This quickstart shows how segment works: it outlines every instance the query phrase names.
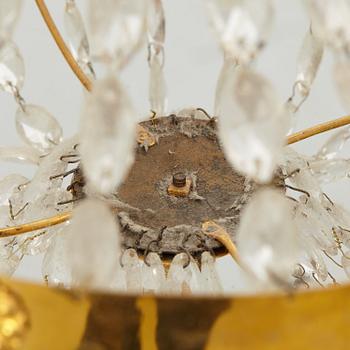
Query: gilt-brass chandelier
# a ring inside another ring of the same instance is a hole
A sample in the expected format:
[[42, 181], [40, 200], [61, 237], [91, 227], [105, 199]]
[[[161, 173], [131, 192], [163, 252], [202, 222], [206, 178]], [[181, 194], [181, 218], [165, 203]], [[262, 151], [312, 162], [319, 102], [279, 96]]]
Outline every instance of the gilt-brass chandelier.
[[[310, 92], [325, 50], [334, 54], [334, 79], [338, 94], [345, 107], [350, 109], [349, 88], [350, 0], [303, 0], [310, 22], [301, 45], [290, 98], [282, 99], [269, 79], [256, 69], [255, 63], [266, 46], [273, 26], [274, 6], [271, 0], [202, 0], [223, 55], [223, 63], [217, 82], [213, 113], [199, 107], [168, 111], [165, 66], [166, 17], [161, 0], [88, 0], [86, 18], [80, 12], [75, 0], [64, 0], [64, 36], [57, 28], [43, 0], [35, 1], [53, 38], [68, 64], [87, 92], [84, 97], [79, 130], [72, 138], [64, 139], [59, 121], [43, 107], [28, 102], [31, 97], [21, 94], [25, 79], [24, 59], [12, 38], [22, 5], [22, 0], [0, 0], [0, 90], [13, 96], [18, 107], [15, 118], [17, 132], [24, 144], [19, 147], [0, 147], [0, 159], [35, 164], [37, 168], [32, 179], [15, 173], [0, 180], [0, 272], [3, 277], [0, 286], [0, 349], [279, 349], [314, 348], [319, 334], [317, 349], [328, 348], [333, 340], [336, 348], [345, 348], [347, 320], [349, 288], [341, 283], [350, 277], [350, 213], [325, 193], [324, 186], [350, 176], [350, 161], [340, 155], [350, 136], [350, 115], [295, 132], [293, 122]], [[149, 110], [141, 117], [133, 110], [133, 103], [119, 77], [136, 52], [146, 49], [149, 68]], [[229, 254], [245, 274], [252, 297], [235, 297], [223, 290], [215, 260]], [[43, 286], [29, 284], [10, 279], [25, 255], [44, 254], [42, 269]], [[337, 129], [313, 156], [304, 156], [288, 146], [332, 129]], [[340, 278], [332, 272], [335, 267], [344, 276]]]

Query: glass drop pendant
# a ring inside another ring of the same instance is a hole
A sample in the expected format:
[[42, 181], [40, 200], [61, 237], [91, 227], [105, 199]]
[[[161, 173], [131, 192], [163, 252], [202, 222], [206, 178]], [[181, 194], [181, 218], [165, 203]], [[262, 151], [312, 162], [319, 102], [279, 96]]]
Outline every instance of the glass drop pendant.
[[315, 158], [327, 160], [332, 159], [333, 159], [339, 155], [339, 154], [350, 137], [350, 127], [348, 126], [343, 128], [330, 137], [322, 146], [318, 152]]
[[10, 203], [8, 201], [12, 195], [15, 190], [28, 183], [29, 181], [27, 178], [21, 175], [17, 174], [12, 174], [7, 176], [0, 180], [0, 206], [6, 206]]
[[292, 205], [288, 199], [282, 194], [276, 190], [268, 189], [262, 189], [254, 195], [244, 210], [241, 219], [237, 235], [237, 246], [242, 262], [254, 273], [257, 278], [266, 283], [279, 284], [279, 281], [284, 280], [291, 272], [298, 259], [298, 251], [297, 230], [295, 224], [292, 218]]
[[347, 60], [337, 60], [335, 63], [333, 71], [335, 84], [340, 100], [346, 109], [350, 109], [350, 62]]
[[123, 269], [125, 273], [126, 285], [126, 290], [131, 293], [140, 293], [142, 290], [142, 284], [141, 265], [137, 253], [134, 249], [127, 249], [122, 255], [122, 261]]
[[7, 37], [11, 37], [19, 16], [22, 4], [22, 0], [0, 0], [0, 40]]
[[47, 153], [56, 145], [60, 143], [62, 139], [62, 128], [54, 117], [46, 110], [42, 107], [35, 105], [25, 105], [25, 109], [19, 108], [16, 113], [16, 125], [17, 131], [21, 138], [29, 145], [33, 147], [42, 153]]
[[155, 112], [158, 116], [162, 116], [165, 114], [167, 105], [166, 86], [163, 70], [162, 66], [157, 57], [155, 57], [150, 63], [150, 74], [149, 93], [149, 97], [151, 110]]
[[158, 254], [152, 252], [147, 255], [146, 261], [147, 260], [144, 264], [142, 268], [143, 290], [144, 293], [150, 293], [155, 294], [164, 291], [166, 278], [164, 267], [162, 262]]
[[70, 263], [72, 276], [72, 281], [74, 285], [87, 288], [109, 289], [112, 283], [113, 277], [117, 272], [119, 264], [120, 254], [120, 236], [115, 217], [106, 203], [95, 199], [86, 199], [73, 210], [73, 217], [70, 224], [66, 230], [69, 237], [67, 242], [68, 248], [68, 259]]
[[349, 26], [350, 16], [350, 5], [348, 0], [306, 0], [305, 3], [308, 10], [315, 35], [322, 39], [326, 44], [337, 50], [347, 50], [350, 40], [350, 30]]
[[92, 54], [95, 59], [109, 63], [114, 67], [120, 68], [126, 64], [134, 52], [138, 49], [145, 34], [147, 0], [89, 0], [89, 19], [91, 35], [91, 46]]
[[25, 69], [23, 59], [16, 45], [11, 41], [0, 41], [0, 87], [1, 89], [10, 93], [14, 93], [16, 88], [19, 92], [23, 86], [24, 81]]
[[81, 144], [80, 151], [82, 158], [82, 162], [89, 185], [95, 190], [100, 193], [107, 194], [113, 191], [123, 180], [133, 162], [136, 130], [136, 116], [132, 109], [128, 97], [117, 79], [110, 75], [109, 77], [96, 83], [92, 92], [87, 99], [81, 122]]
[[90, 60], [90, 51], [89, 44], [85, 27], [81, 14], [76, 4], [75, 0], [67, 0], [66, 3], [64, 15], [64, 23], [70, 49], [73, 55], [83, 70], [88, 72], [89, 75], [94, 75], [94, 74]]
[[26, 146], [24, 147], [0, 147], [0, 160], [7, 161], [9, 161], [17, 163], [25, 163], [38, 165], [40, 161], [40, 155], [38, 151], [32, 148]]
[[270, 82], [250, 68], [238, 67], [227, 72], [226, 80], [223, 84], [224, 87], [221, 94], [219, 124], [219, 134], [227, 159], [235, 169], [261, 183], [270, 181], [276, 166], [277, 162], [281, 155], [289, 125], [289, 115], [283, 105], [279, 100]]
[[162, 4], [162, 0], [152, 0], [149, 2], [148, 11], [147, 23], [148, 31], [148, 40], [149, 44], [155, 47], [159, 47], [164, 44], [165, 36], [165, 21], [164, 10]]
[[297, 63], [297, 75], [295, 83], [299, 93], [304, 98], [309, 95], [310, 89], [313, 82], [315, 78], [320, 64], [323, 56], [323, 49], [324, 47], [322, 41], [313, 34], [310, 27], [310, 29], [305, 36], [303, 42], [298, 58]]
[[207, 0], [208, 12], [213, 26], [218, 36], [225, 53], [243, 64], [248, 63], [255, 58], [258, 53], [265, 45], [272, 25], [274, 12], [271, 0], [245, 0], [241, 1], [233, 0]]

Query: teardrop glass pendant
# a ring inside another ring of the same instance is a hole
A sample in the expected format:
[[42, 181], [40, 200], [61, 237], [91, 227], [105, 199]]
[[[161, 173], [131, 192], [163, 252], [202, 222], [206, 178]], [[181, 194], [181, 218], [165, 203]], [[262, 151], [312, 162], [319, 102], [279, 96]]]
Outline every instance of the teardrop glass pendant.
[[221, 92], [219, 126], [219, 133], [223, 148], [228, 160], [236, 170], [261, 183], [269, 182], [272, 178], [278, 160], [281, 156], [290, 121], [289, 115], [284, 106], [279, 100], [270, 82], [252, 69], [239, 66], [235, 69], [227, 72], [226, 80], [223, 84], [224, 88]]
[[23, 1], [21, 0], [0, 0], [0, 41], [7, 37], [11, 37], [15, 26], [17, 22], [21, 9]]
[[85, 108], [82, 115], [81, 126], [81, 144], [80, 151], [85, 174], [91, 188], [99, 193], [107, 194], [113, 191], [123, 180], [127, 173], [134, 159], [134, 150], [136, 135], [136, 116], [132, 109], [129, 99], [118, 80], [111, 75], [107, 78], [101, 81], [97, 81], [92, 92], [87, 98]]
[[16, 124], [17, 132], [26, 143], [42, 153], [48, 153], [54, 146], [59, 144], [62, 140], [62, 129], [57, 120], [44, 108], [36, 105], [25, 105], [24, 111], [20, 106], [16, 113]]
[[24, 81], [25, 69], [23, 59], [17, 47], [13, 42], [9, 40], [3, 41], [0, 40], [0, 87], [1, 89], [10, 93], [15, 93], [15, 89], [18, 91], [22, 89]]
[[133, 54], [138, 49], [145, 35], [147, 0], [89, 0], [89, 19], [91, 34], [91, 48], [93, 58], [109, 64], [113, 67], [121, 68], [127, 63]]
[[270, 0], [245, 0], [241, 1], [233, 0], [207, 0], [208, 10], [209, 15], [214, 28], [218, 36], [225, 53], [235, 59], [241, 64], [247, 64], [253, 60], [259, 52], [265, 45], [270, 32], [271, 26], [273, 22], [274, 9]]

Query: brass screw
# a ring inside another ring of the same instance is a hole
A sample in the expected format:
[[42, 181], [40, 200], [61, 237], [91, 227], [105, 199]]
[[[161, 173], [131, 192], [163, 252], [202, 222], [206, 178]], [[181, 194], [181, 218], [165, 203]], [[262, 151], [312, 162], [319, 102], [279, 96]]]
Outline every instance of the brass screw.
[[186, 175], [184, 173], [180, 172], [177, 173], [173, 175], [172, 184], [176, 187], [180, 188], [185, 186], [186, 184]]

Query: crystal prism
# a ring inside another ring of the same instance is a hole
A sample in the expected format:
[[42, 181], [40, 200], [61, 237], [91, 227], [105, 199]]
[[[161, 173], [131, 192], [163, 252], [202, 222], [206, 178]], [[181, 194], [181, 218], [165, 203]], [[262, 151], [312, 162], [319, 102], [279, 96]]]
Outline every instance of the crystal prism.
[[46, 153], [62, 141], [62, 128], [54, 117], [46, 110], [42, 107], [35, 105], [26, 105], [24, 110], [19, 107], [16, 113], [16, 125], [17, 131], [21, 138], [29, 145], [33, 147], [42, 153]]
[[71, 283], [71, 268], [69, 264], [69, 246], [67, 240], [68, 238], [66, 232], [59, 232], [53, 239], [49, 247], [44, 256], [42, 267], [42, 275], [44, 279], [49, 286], [54, 286], [69, 287]]
[[350, 44], [350, 30], [348, 24], [350, 20], [350, 3], [346, 0], [308, 0], [305, 1], [311, 20], [313, 32], [327, 44], [336, 49], [344, 49]]
[[221, 284], [215, 265], [215, 260], [212, 255], [208, 252], [203, 252], [201, 258], [201, 270], [203, 285], [203, 290], [206, 293], [212, 294], [216, 294], [222, 292], [222, 288]]
[[15, 90], [19, 91], [23, 86], [24, 81], [25, 69], [23, 59], [16, 45], [11, 41], [0, 41], [0, 88], [6, 91], [11, 93], [15, 93]]
[[143, 292], [146, 293], [150, 293], [154, 294], [163, 291], [166, 279], [164, 267], [162, 262], [158, 254], [152, 252], [147, 255], [147, 263], [145, 262], [142, 268]]
[[12, 195], [14, 191], [14, 190], [23, 185], [28, 183], [29, 181], [27, 178], [21, 175], [17, 174], [12, 174], [7, 176], [0, 180], [0, 206], [8, 205], [9, 203], [8, 201]]
[[225, 53], [229, 55], [240, 63], [249, 63], [265, 45], [268, 38], [273, 20], [273, 14], [274, 12], [271, 0], [246, 0], [242, 1], [232, 0], [207, 0], [208, 10], [209, 15], [214, 28], [218, 36]]
[[305, 36], [303, 42], [298, 58], [297, 63], [297, 69], [296, 86], [302, 96], [304, 97], [308, 95], [312, 84], [315, 78], [320, 64], [322, 59], [323, 53], [323, 43], [316, 37], [312, 33], [310, 29]]
[[165, 36], [165, 21], [164, 10], [162, 4], [162, 0], [152, 0], [149, 2], [148, 9], [147, 25], [148, 33], [148, 38], [149, 44], [158, 47], [162, 46], [164, 44]]
[[316, 156], [316, 158], [327, 160], [337, 157], [350, 137], [350, 127], [348, 126], [344, 128], [337, 132], [328, 139], [325, 144], [323, 144]]
[[122, 254], [122, 259], [123, 269], [125, 273], [126, 284], [126, 288], [127, 292], [134, 293], [140, 293], [142, 289], [142, 284], [141, 265], [137, 253], [134, 249], [128, 249]]
[[310, 163], [310, 168], [312, 173], [318, 180], [321, 184], [332, 183], [341, 180], [349, 176], [350, 172], [350, 160], [346, 159], [330, 159], [328, 160], [320, 160]]
[[185, 266], [190, 262], [188, 261], [189, 257], [184, 253], [180, 253], [175, 256], [172, 261], [167, 275], [167, 286], [166, 291], [170, 294], [174, 293], [183, 295], [187, 295], [192, 294], [191, 287], [191, 282], [192, 274], [189, 266]]
[[9, 161], [19, 163], [26, 163], [38, 165], [40, 161], [40, 154], [34, 149], [30, 148], [26, 146], [27, 147], [0, 147], [0, 160], [5, 161]]
[[334, 79], [338, 94], [339, 98], [343, 105], [346, 109], [350, 109], [350, 63], [348, 60], [344, 61], [338, 60], [335, 62], [334, 69]]
[[18, 19], [22, 5], [22, 0], [0, 0], [0, 41], [4, 38], [12, 36], [13, 31]]
[[149, 97], [151, 110], [155, 112], [157, 116], [161, 116], [165, 115], [166, 108], [167, 106], [166, 85], [164, 77], [163, 69], [159, 60], [156, 58], [150, 61], [150, 74], [149, 93]]
[[84, 111], [82, 116], [81, 133], [81, 144], [80, 151], [85, 175], [92, 188], [101, 193], [106, 194], [112, 192], [123, 180], [127, 173], [133, 161], [136, 131], [136, 119], [135, 114], [132, 110], [128, 97], [117, 80], [110, 76], [104, 80], [98, 81], [95, 85], [92, 93], [87, 99]]
[[90, 59], [90, 51], [88, 39], [85, 27], [82, 16], [76, 4], [75, 0], [67, 0], [65, 8], [64, 17], [65, 31], [68, 39], [68, 43], [71, 51], [73, 55], [82, 69], [90, 75], [94, 76], [94, 73]]
[[249, 68], [238, 67], [234, 72], [226, 77], [227, 79], [220, 103], [219, 134], [228, 161], [240, 172], [259, 182], [267, 182], [271, 180], [277, 161], [281, 155], [285, 138], [289, 124], [289, 116], [284, 107], [277, 97], [275, 92], [270, 83], [262, 76]]
[[74, 285], [87, 288], [102, 289], [110, 288], [111, 282], [119, 266], [120, 251], [119, 234], [117, 224], [115, 218], [107, 204], [101, 201], [94, 199], [87, 199], [76, 207], [73, 213], [73, 217], [67, 230], [68, 240], [68, 247], [69, 261], [71, 265], [72, 281]]
[[283, 280], [291, 271], [298, 258], [298, 249], [297, 232], [296, 227], [292, 218], [292, 206], [290, 201], [281, 193], [276, 190], [266, 188], [261, 190], [254, 195], [246, 207], [242, 215], [237, 235], [237, 244], [239, 253], [242, 261], [254, 274], [258, 278], [263, 282], [274, 283]]
[[111, 64], [118, 67], [125, 65], [128, 61], [134, 52], [138, 49], [145, 34], [146, 18], [147, 10], [146, 12], [147, 0], [89, 0], [89, 19], [91, 35], [91, 48], [93, 57], [100, 60]]

